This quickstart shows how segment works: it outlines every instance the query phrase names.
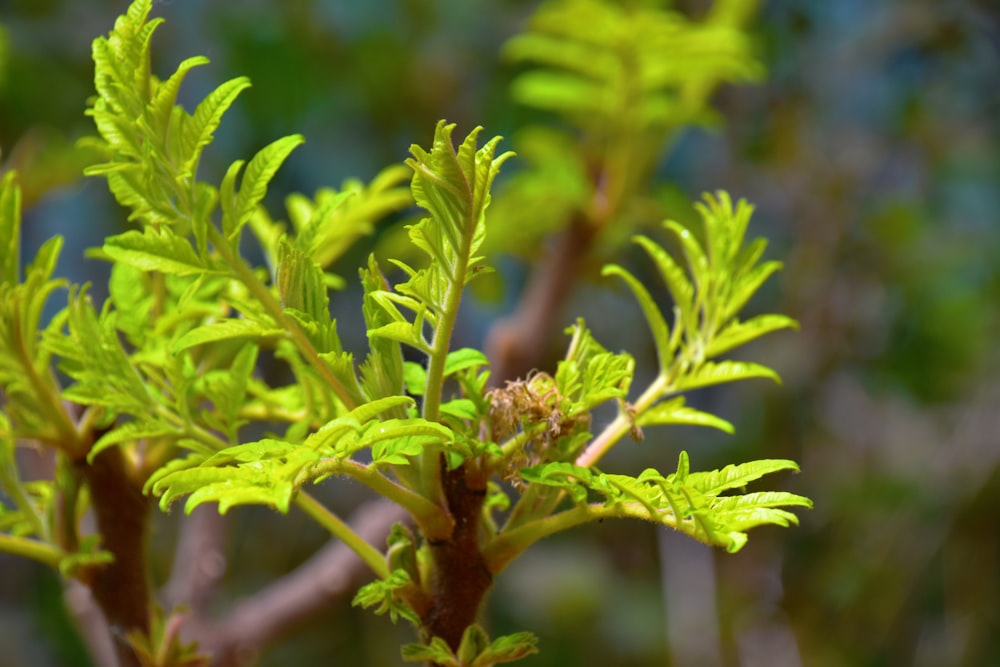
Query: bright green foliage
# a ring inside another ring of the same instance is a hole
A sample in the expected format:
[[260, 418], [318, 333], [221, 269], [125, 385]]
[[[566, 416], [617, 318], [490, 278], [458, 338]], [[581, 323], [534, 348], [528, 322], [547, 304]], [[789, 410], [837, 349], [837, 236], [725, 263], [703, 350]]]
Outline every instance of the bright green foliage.
[[39, 344], [42, 310], [48, 297], [56, 290], [65, 285], [65, 281], [52, 278], [63, 241], [58, 238], [51, 239], [40, 248], [34, 260], [25, 270], [24, 281], [20, 281], [18, 262], [20, 247], [20, 192], [13, 172], [8, 172], [0, 181], [0, 240], [5, 250], [0, 281], [0, 383], [7, 397], [6, 411], [11, 419], [13, 438], [36, 438], [50, 443], [73, 447], [75, 439], [75, 428], [67, 421], [63, 408], [58, 402], [58, 386], [51, 370], [50, 356]]
[[[371, 295], [389, 316], [390, 322], [369, 332], [369, 336], [390, 338], [432, 355], [432, 361], [440, 356], [443, 363], [462, 291], [467, 283], [484, 269], [483, 258], [476, 255], [485, 235], [485, 210], [490, 200], [489, 189], [502, 163], [513, 154], [509, 153], [493, 157], [499, 136], [477, 149], [478, 128], [469, 134], [456, 151], [450, 137], [455, 126], [440, 122], [437, 127], [431, 151], [427, 152], [417, 146], [410, 148], [414, 156], [406, 162], [414, 171], [412, 190], [417, 204], [426, 209], [431, 216], [410, 227], [409, 234], [412, 243], [430, 258], [430, 265], [418, 271], [400, 262], [393, 262], [410, 276], [407, 282], [396, 286], [395, 292], [379, 291]], [[436, 332], [432, 340], [427, 340], [423, 331], [425, 322]], [[398, 305], [415, 313], [412, 322], [400, 313]], [[440, 382], [440, 377], [429, 374], [429, 381]], [[439, 373], [444, 369], [431, 366]]]
[[735, 379], [754, 377], [778, 378], [773, 371], [755, 364], [739, 362], [707, 362], [712, 358], [775, 330], [795, 326], [793, 319], [779, 315], [761, 315], [742, 322], [737, 318], [738, 313], [766, 279], [781, 267], [779, 262], [758, 263], [767, 243], [759, 238], [745, 247], [742, 243], [753, 207], [741, 200], [734, 210], [728, 194], [720, 192], [716, 197], [705, 195], [705, 203], [696, 206], [703, 220], [704, 246], [694, 232], [671, 220], [664, 225], [675, 236], [683, 249], [685, 264], [681, 264], [648, 237], [637, 237], [636, 242], [644, 248], [655, 263], [670, 292], [675, 305], [672, 329], [641, 282], [620, 266], [607, 266], [604, 274], [620, 276], [636, 295], [653, 333], [666, 392], [699, 387]]
[[[804, 497], [785, 492], [761, 492], [737, 495], [721, 495], [734, 489], [740, 489], [768, 473], [799, 469], [794, 462], [785, 460], [763, 460], [728, 466], [720, 471], [690, 473], [687, 453], [682, 451], [677, 472], [664, 476], [649, 468], [637, 477], [601, 473], [596, 468], [554, 463], [522, 470], [520, 476], [534, 483], [563, 489], [584, 512], [570, 509], [588, 520], [605, 516], [628, 516], [662, 523], [710, 545], [723, 547], [732, 552], [738, 551], [746, 542], [748, 529], [765, 524], [789, 525], [798, 521], [795, 515], [779, 507], [790, 506], [810, 507], [811, 503]], [[591, 494], [604, 497], [603, 505], [586, 505]]]
[[549, 0], [532, 16], [528, 31], [507, 42], [504, 55], [513, 60], [537, 63], [537, 67], [520, 75], [514, 83], [513, 96], [524, 104], [565, 114], [575, 123], [612, 141], [627, 133], [660, 132], [705, 117], [704, 96], [720, 81], [744, 81], [758, 78], [762, 70], [752, 55], [748, 36], [738, 30], [739, 2], [717, 2], [703, 21], [694, 22], [679, 13], [661, 8], [657, 2], [620, 3], [603, 0]]
[[[761, 261], [765, 241], [743, 243], [752, 208], [720, 192], [697, 207], [704, 224], [698, 231], [667, 222], [684, 255], [676, 258], [647, 236], [636, 238], [659, 270], [675, 304], [669, 319], [640, 280], [618, 265], [606, 267], [633, 291], [650, 326], [659, 356], [658, 373], [636, 396], [634, 357], [604, 348], [580, 319], [569, 330], [569, 348], [552, 375], [539, 371], [500, 387], [489, 387], [490, 359], [474, 348], [453, 349], [452, 339], [465, 288], [488, 268], [483, 252], [492, 182], [512, 153], [497, 154], [498, 136], [479, 146], [480, 127], [455, 144], [453, 124], [438, 123], [430, 149], [414, 146], [405, 166], [390, 166], [372, 181], [285, 198], [289, 224], [272, 220], [262, 204], [275, 172], [304, 138], [291, 134], [230, 165], [219, 185], [197, 180], [198, 164], [225, 112], [250, 82], [240, 77], [219, 85], [189, 113], [174, 103], [185, 74], [206, 59], [188, 58], [163, 82], [151, 74], [149, 42], [160, 20], [147, 20], [152, 0], [135, 0], [108, 37], [94, 41], [96, 96], [89, 111], [100, 135], [89, 142], [105, 157], [87, 173], [102, 176], [138, 227], [106, 239], [96, 254], [113, 263], [108, 300], [98, 308], [83, 285], [70, 287], [67, 307], [41, 332], [41, 309], [49, 295], [64, 284], [52, 277], [61, 241], [47, 242], [21, 278], [15, 261], [0, 270], [0, 383], [5, 397], [0, 422], [0, 483], [14, 505], [0, 512], [0, 548], [37, 558], [67, 571], [106, 559], [92, 538], [64, 550], [53, 539], [53, 499], [77, 499], [80, 482], [67, 473], [50, 483], [21, 483], [13, 457], [15, 443], [30, 438], [61, 450], [63, 471], [124, 451], [134, 480], [165, 509], [184, 496], [186, 512], [202, 504], [270, 506], [284, 513], [297, 506], [356, 551], [378, 577], [358, 593], [355, 603], [418, 625], [423, 643], [403, 648], [404, 659], [465, 667], [481, 667], [515, 661], [536, 651], [533, 637], [523, 632], [491, 641], [474, 616], [493, 576], [536, 540], [589, 521], [617, 517], [651, 520], [732, 552], [744, 546], [750, 527], [796, 522], [788, 507], [809, 507], [807, 498], [786, 492], [744, 492], [744, 487], [767, 474], [798, 469], [794, 461], [764, 460], [691, 473], [686, 452], [672, 474], [647, 470], [636, 476], [600, 472], [594, 465], [617, 442], [660, 424], [697, 424], [733, 432], [728, 421], [685, 405], [684, 391], [723, 382], [778, 375], [759, 364], [718, 359], [744, 343], [796, 323], [780, 314], [740, 319], [742, 309], [779, 263]], [[723, 2], [700, 26], [648, 6], [579, 0], [545, 4], [530, 32], [507, 47], [513, 57], [540, 62], [545, 68], [524, 75], [515, 87], [523, 101], [567, 113], [611, 151], [700, 115], [706, 90], [719, 80], [745, 78], [757, 72]], [[328, 268], [381, 217], [414, 201], [427, 215], [409, 228], [409, 241], [428, 261], [421, 267], [390, 259], [407, 279], [391, 286], [372, 257], [360, 271], [369, 350], [360, 361], [344, 350], [330, 311], [331, 290], [345, 282]], [[417, 529], [394, 529], [385, 555], [306, 493], [306, 485], [341, 476], [351, 477], [411, 512]], [[475, 562], [487, 580], [449, 644], [433, 625], [455, 602], [445, 581], [464, 562]], [[18, 192], [10, 174], [0, 184], [0, 250], [18, 256]], [[147, 637], [129, 638], [141, 655], [177, 649], [178, 661], [199, 659], [167, 641], [157, 624]], [[257, 368], [265, 349], [286, 365], [292, 381], [276, 387]], [[251, 267], [240, 253], [241, 232], [248, 226], [264, 251], [267, 267]], [[593, 410], [610, 403], [619, 410], [610, 424], [594, 424]], [[250, 423], [267, 430], [265, 436], [246, 437]], [[402, 345], [423, 358], [404, 362]], [[65, 404], [78, 406], [84, 417], [71, 417]], [[52, 363], [70, 380], [61, 388]], [[409, 173], [411, 197], [400, 185]], [[685, 64], [704, 56], [693, 72]]]
[[554, 232], [574, 222], [598, 229], [616, 243], [637, 229], [658, 220], [664, 204], [651, 196], [649, 180], [664, 151], [686, 126], [716, 124], [718, 119], [708, 100], [721, 83], [740, 83], [758, 80], [764, 72], [754, 53], [752, 37], [742, 28], [755, 3], [738, 0], [719, 0], [695, 20], [659, 1], [625, 2], [618, 0], [548, 0], [530, 17], [526, 31], [510, 39], [503, 48], [505, 59], [522, 67], [511, 86], [512, 97], [521, 104], [558, 115], [559, 126], [531, 125], [515, 136], [515, 147], [529, 168], [514, 176], [501, 193], [489, 249], [523, 253]]

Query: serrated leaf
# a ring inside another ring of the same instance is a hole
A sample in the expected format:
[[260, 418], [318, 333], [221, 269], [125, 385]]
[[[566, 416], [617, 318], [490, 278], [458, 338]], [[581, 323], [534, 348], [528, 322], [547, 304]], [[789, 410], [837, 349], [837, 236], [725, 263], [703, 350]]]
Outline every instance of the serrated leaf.
[[658, 404], [644, 411], [636, 417], [636, 425], [641, 426], [679, 424], [705, 426], [719, 429], [729, 434], [733, 434], [735, 430], [731, 423], [717, 416], [686, 406], [684, 397], [677, 397]]
[[365, 431], [360, 443], [363, 446], [371, 446], [377, 443], [389, 440], [421, 438], [436, 441], [446, 440], [454, 438], [453, 431], [442, 424], [417, 418], [412, 419], [390, 419], [377, 422]]
[[587, 485], [594, 475], [593, 469], [579, 466], [566, 462], [550, 462], [520, 469], [518, 474], [528, 482], [561, 488], [568, 492], [577, 504], [585, 502], [587, 498]]
[[311, 258], [286, 237], [279, 240], [278, 249], [276, 282], [283, 306], [287, 309], [294, 309], [304, 312], [314, 321], [322, 325], [330, 322], [329, 297], [322, 270]]
[[430, 345], [423, 337], [415, 325], [408, 322], [391, 322], [366, 332], [369, 338], [384, 338], [402, 343], [428, 354], [432, 353]]
[[707, 358], [717, 356], [774, 331], [786, 328], [797, 328], [797, 322], [793, 319], [784, 315], [768, 314], [754, 317], [744, 322], [734, 320], [715, 336], [706, 348], [705, 353]]
[[222, 83], [200, 102], [192, 115], [184, 125], [181, 138], [181, 175], [189, 177], [193, 175], [194, 169], [200, 157], [202, 148], [209, 143], [224, 114], [243, 90], [251, 85], [247, 77], [238, 77]]
[[731, 464], [718, 471], [693, 473], [689, 474], [685, 482], [705, 494], [716, 495], [731, 489], [744, 487], [749, 483], [769, 474], [782, 471], [798, 471], [799, 467], [794, 461], [782, 459], [766, 459], [740, 464]]
[[87, 456], [88, 463], [92, 463], [95, 457], [108, 448], [115, 445], [125, 443], [134, 443], [142, 440], [162, 438], [176, 438], [183, 434], [176, 427], [163, 422], [142, 420], [129, 422], [118, 425], [100, 437], [91, 448]]
[[[221, 227], [226, 238], [231, 240], [235, 238], [238, 229], [237, 190], [236, 181], [245, 164], [245, 160], [236, 160], [228, 167], [219, 187], [219, 197], [222, 214]], [[260, 238], [265, 251], [276, 257], [277, 242], [281, 234], [276, 234], [273, 239], [273, 244], [266, 242], [264, 238]], [[256, 233], [259, 227], [254, 226]], [[263, 236], [259, 232], [257, 237]]]
[[209, 60], [203, 56], [188, 57], [180, 63], [175, 71], [168, 79], [157, 86], [149, 107], [149, 112], [152, 120], [151, 127], [162, 132], [167, 129], [176, 100], [179, 89], [188, 72], [195, 67], [208, 64]]
[[111, 258], [144, 271], [157, 271], [168, 274], [187, 275], [195, 275], [209, 272], [210, 268], [202, 261], [188, 240], [173, 233], [167, 228], [163, 228], [159, 231], [152, 227], [147, 227], [141, 232], [133, 230], [106, 239], [102, 249]]
[[468, 368], [489, 365], [489, 359], [481, 351], [471, 348], [462, 348], [448, 353], [444, 367], [444, 375], [449, 376], [460, 371]]
[[364, 586], [357, 593], [352, 601], [352, 606], [360, 606], [364, 608], [375, 607], [374, 613], [381, 615], [388, 612], [394, 624], [400, 616], [416, 625], [420, 624], [420, 619], [416, 612], [395, 592], [412, 584], [409, 575], [404, 569], [396, 569], [385, 579], [379, 579]]
[[247, 338], [257, 339], [283, 336], [285, 332], [281, 328], [267, 327], [253, 320], [232, 318], [218, 321], [193, 329], [176, 341], [172, 347], [172, 352], [177, 353], [195, 346], [217, 341]]
[[305, 141], [304, 136], [296, 134], [280, 138], [258, 151], [248, 164], [242, 177], [239, 193], [236, 199], [235, 217], [232, 229], [227, 233], [232, 240], [247, 221], [266, 194], [268, 185], [276, 172], [294, 149]]
[[260, 504], [270, 506], [286, 514], [300, 473], [320, 457], [307, 446], [292, 446], [280, 441], [265, 440], [227, 448], [206, 459], [199, 456], [195, 460], [196, 466], [176, 466], [165, 473], [156, 475], [147, 486], [155, 494], [160, 496], [160, 507], [165, 509], [180, 496], [190, 495], [185, 505], [185, 512], [189, 513], [200, 504], [218, 502], [220, 514], [234, 506], [244, 504]]
[[433, 637], [428, 644], [419, 644], [413, 643], [404, 645], [401, 649], [401, 657], [406, 662], [423, 662], [444, 667], [463, 667], [442, 637]]
[[538, 639], [532, 632], [520, 632], [499, 637], [493, 641], [487, 649], [481, 653], [478, 659], [472, 663], [472, 667], [487, 667], [491, 665], [514, 662], [534, 654], [538, 653], [537, 643]]
[[[693, 311], [695, 288], [685, 271], [669, 253], [661, 246], [645, 236], [638, 236], [633, 240], [645, 250], [656, 266], [664, 283], [667, 287], [674, 301], [675, 306], [680, 309], [686, 321], [690, 321], [693, 317]], [[693, 237], [688, 233], [688, 238], [693, 241]]]
[[776, 372], [771, 369], [760, 364], [749, 362], [733, 361], [709, 362], [700, 365], [697, 370], [678, 379], [674, 386], [675, 391], [695, 389], [721, 383], [747, 379], [760, 378], [770, 379], [780, 384], [780, 378]]
[[660, 371], [665, 373], [673, 359], [673, 351], [670, 344], [671, 339], [669, 327], [660, 310], [644, 285], [629, 272], [620, 266], [612, 264], [604, 267], [601, 274], [605, 276], [615, 275], [621, 278], [627, 284], [639, 303], [653, 336], [656, 347]]

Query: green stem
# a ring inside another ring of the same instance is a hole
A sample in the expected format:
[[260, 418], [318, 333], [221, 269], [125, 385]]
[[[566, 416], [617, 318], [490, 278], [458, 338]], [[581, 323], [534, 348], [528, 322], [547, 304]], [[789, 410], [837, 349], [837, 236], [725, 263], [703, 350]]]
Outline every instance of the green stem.
[[340, 473], [348, 475], [361, 482], [384, 497], [403, 507], [411, 514], [425, 536], [429, 539], [443, 538], [449, 536], [454, 526], [454, 519], [437, 504], [401, 485], [396, 483], [372, 467], [352, 460], [337, 461], [329, 458], [311, 469], [311, 475]]
[[27, 558], [40, 562], [57, 570], [64, 553], [58, 548], [50, 544], [27, 538], [4, 534], [0, 534], [0, 551]]
[[[427, 375], [421, 415], [430, 422], [439, 420], [444, 380], [444, 370], [467, 277], [469, 257], [471, 251], [472, 231], [477, 221], [471, 218], [464, 221], [466, 229], [462, 235], [462, 246], [452, 273], [449, 276], [448, 288], [444, 300], [444, 307], [436, 319], [428, 364]], [[442, 484], [440, 476], [440, 452], [421, 454], [419, 464], [421, 489], [427, 498], [438, 498], [441, 494]], [[471, 205], [473, 194], [468, 185], [465, 193]], [[470, 215], [473, 207], [469, 205]]]
[[578, 505], [557, 514], [547, 516], [534, 520], [512, 529], [503, 531], [487, 543], [482, 550], [483, 557], [491, 573], [495, 575], [521, 553], [540, 539], [591, 521], [612, 517], [619, 518], [633, 518], [656, 522], [676, 528], [676, 519], [662, 513], [645, 503], [637, 501], [630, 501], [609, 505], [599, 503]]
[[618, 414], [586, 448], [576, 459], [575, 464], [582, 467], [591, 467], [607, 453], [622, 437], [631, 432], [636, 418], [649, 408], [669, 390], [670, 383], [667, 375], [660, 374], [633, 404], [635, 417], [628, 415], [625, 411], [620, 409]]
[[57, 433], [51, 444], [67, 452], [75, 458], [83, 453], [84, 443], [76, 426], [63, 407], [58, 390], [53, 383], [46, 383], [38, 372], [23, 336], [23, 329], [19, 314], [19, 306], [15, 305], [15, 314], [17, 320], [12, 325], [17, 353], [29, 382], [35, 394], [40, 400], [40, 406], [48, 412], [48, 422], [55, 425]]
[[484, 560], [490, 572], [495, 575], [501, 571], [515, 558], [532, 544], [543, 538], [556, 533], [612, 514], [612, 509], [600, 504], [580, 505], [556, 514], [531, 521], [513, 529], [505, 530], [484, 545], [482, 552]]
[[347, 524], [306, 492], [300, 490], [296, 495], [295, 502], [300, 508], [361, 557], [361, 558], [378, 577], [385, 579], [390, 574], [384, 555], [360, 536]]
[[233, 270], [237, 277], [251, 292], [275, 321], [290, 334], [293, 342], [305, 359], [318, 373], [347, 409], [356, 408], [356, 403], [348, 390], [334, 375], [329, 367], [319, 356], [315, 348], [296, 321], [289, 317], [270, 291], [256, 276], [246, 263], [232, 253], [228, 242], [219, 230], [213, 225], [209, 225], [208, 231], [211, 242], [226, 264]]

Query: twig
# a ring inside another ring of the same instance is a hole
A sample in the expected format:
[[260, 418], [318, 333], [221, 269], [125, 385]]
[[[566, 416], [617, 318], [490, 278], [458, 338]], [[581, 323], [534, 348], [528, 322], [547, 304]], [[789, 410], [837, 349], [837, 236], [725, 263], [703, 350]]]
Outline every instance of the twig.
[[182, 522], [171, 575], [162, 592], [162, 599], [167, 610], [183, 605], [187, 607], [194, 616], [202, 616], [208, 609], [217, 591], [217, 586], [226, 570], [225, 549], [228, 533], [228, 521], [214, 506], [204, 505], [196, 508], [188, 518]]
[[[185, 640], [198, 640], [201, 651], [213, 656], [212, 667], [237, 667], [252, 664], [259, 650], [277, 641], [295, 626], [353, 592], [370, 574], [370, 569], [354, 552], [340, 541], [331, 541], [300, 567], [235, 606], [224, 618], [214, 621], [206, 619], [203, 615], [192, 615], [186, 623]], [[362, 506], [352, 515], [352, 529], [369, 543], [384, 544], [386, 536], [394, 523], [408, 520], [408, 514], [395, 503], [377, 499]]]
[[532, 274], [527, 287], [514, 313], [493, 325], [487, 337], [487, 352], [492, 364], [491, 382], [498, 386], [505, 381], [526, 376], [528, 372], [543, 365], [547, 342], [562, 315], [568, 298], [576, 285], [595, 238], [595, 227], [580, 216], [563, 231], [549, 251], [548, 256]]
[[90, 656], [97, 667], [120, 667], [107, 622], [86, 585], [74, 579], [66, 579], [63, 591], [63, 597], [66, 608], [88, 650]]

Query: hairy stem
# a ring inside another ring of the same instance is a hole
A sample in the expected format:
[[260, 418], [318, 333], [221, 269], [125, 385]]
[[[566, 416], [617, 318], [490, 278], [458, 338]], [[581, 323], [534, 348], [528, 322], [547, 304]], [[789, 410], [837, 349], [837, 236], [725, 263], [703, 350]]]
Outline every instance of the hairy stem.
[[441, 476], [448, 506], [455, 521], [455, 529], [447, 540], [429, 541], [434, 564], [434, 572], [430, 586], [432, 600], [430, 610], [423, 619], [423, 629], [427, 639], [435, 636], [443, 638], [453, 650], [457, 650], [466, 628], [476, 622], [481, 604], [492, 583], [492, 574], [480, 550], [479, 535], [482, 509], [487, 487], [467, 474], [466, 464], [452, 470], [441, 470]]

